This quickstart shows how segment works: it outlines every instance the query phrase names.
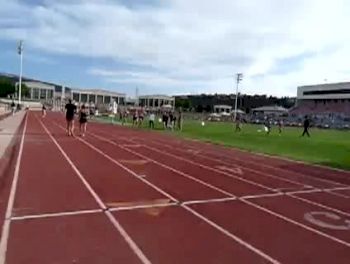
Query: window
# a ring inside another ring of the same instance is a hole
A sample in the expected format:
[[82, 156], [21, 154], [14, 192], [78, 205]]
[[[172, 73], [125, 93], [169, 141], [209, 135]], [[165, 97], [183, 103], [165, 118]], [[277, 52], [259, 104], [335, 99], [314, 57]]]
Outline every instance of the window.
[[37, 88], [33, 88], [33, 99], [39, 99], [39, 89]]
[[334, 90], [321, 90], [309, 91], [305, 91], [304, 90], [303, 95], [318, 95], [335, 94], [350, 94], [350, 89], [338, 89]]

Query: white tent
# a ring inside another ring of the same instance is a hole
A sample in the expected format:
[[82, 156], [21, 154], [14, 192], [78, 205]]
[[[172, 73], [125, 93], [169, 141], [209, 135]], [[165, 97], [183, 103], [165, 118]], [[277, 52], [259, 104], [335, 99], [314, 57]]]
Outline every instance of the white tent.
[[168, 104], [164, 105], [162, 105], [162, 108], [172, 109], [174, 107], [172, 105]]
[[[238, 108], [236, 113], [239, 114], [245, 114], [245, 112], [239, 109]], [[234, 114], [235, 112], [235, 110], [233, 110], [232, 109], [231, 114]]]

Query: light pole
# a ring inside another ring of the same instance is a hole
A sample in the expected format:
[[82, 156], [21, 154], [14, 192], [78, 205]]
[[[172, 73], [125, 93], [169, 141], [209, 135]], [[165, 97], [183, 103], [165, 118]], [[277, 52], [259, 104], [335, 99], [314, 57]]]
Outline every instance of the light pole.
[[23, 60], [23, 42], [21, 39], [18, 46], [18, 53], [20, 56], [20, 71], [19, 82], [18, 99], [18, 103], [20, 106], [21, 102], [21, 96], [22, 80], [22, 76]]
[[239, 82], [242, 81], [243, 77], [243, 74], [241, 73], [237, 73], [236, 76], [236, 89], [235, 104], [234, 117], [234, 121], [236, 121], [237, 113], [237, 108], [238, 94], [238, 90]]

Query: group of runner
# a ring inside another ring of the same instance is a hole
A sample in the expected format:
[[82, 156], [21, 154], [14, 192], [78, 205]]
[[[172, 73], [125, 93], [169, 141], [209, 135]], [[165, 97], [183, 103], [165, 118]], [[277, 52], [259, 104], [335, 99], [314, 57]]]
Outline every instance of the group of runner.
[[[88, 112], [84, 104], [80, 106], [80, 108], [77, 112], [77, 105], [73, 104], [71, 99], [69, 99], [67, 104], [65, 105], [65, 109], [66, 115], [65, 113], [67, 128], [67, 135], [70, 136], [74, 136], [74, 123], [76, 114], [78, 114], [79, 128], [80, 132], [80, 136], [84, 137], [86, 132], [87, 126], [88, 116]], [[43, 106], [43, 117], [45, 117], [46, 113], [46, 109], [44, 105]]]

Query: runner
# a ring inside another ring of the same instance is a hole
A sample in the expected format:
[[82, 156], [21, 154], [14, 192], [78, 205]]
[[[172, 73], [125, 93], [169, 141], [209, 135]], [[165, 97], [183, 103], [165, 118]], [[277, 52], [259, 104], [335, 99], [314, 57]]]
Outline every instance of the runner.
[[42, 117], [45, 118], [46, 114], [46, 107], [44, 103], [42, 106]]
[[87, 125], [87, 113], [84, 103], [81, 107], [79, 114], [80, 131], [80, 135], [83, 137], [85, 136]]
[[136, 109], [133, 114], [132, 121], [132, 126], [135, 127], [133, 126], [137, 125], [138, 121], [138, 115]]
[[143, 122], [144, 116], [143, 110], [141, 109], [138, 113], [138, 127], [140, 128], [141, 127]]
[[12, 115], [14, 115], [15, 114], [16, 106], [14, 102], [15, 101], [12, 101], [11, 106]]
[[71, 99], [69, 99], [68, 102], [65, 107], [66, 111], [66, 115], [67, 129], [68, 136], [74, 136], [74, 117], [76, 110], [76, 106], [73, 104]]

